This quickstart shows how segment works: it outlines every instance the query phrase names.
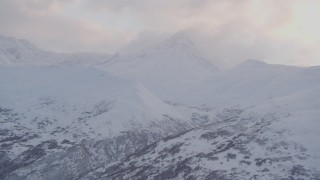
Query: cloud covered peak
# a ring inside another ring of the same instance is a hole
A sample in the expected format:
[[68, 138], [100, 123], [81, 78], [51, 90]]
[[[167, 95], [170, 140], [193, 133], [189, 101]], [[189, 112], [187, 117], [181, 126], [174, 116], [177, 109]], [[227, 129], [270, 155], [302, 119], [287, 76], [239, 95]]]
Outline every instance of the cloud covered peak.
[[34, 50], [38, 50], [38, 48], [34, 45], [28, 41], [23, 39], [17, 39], [13, 37], [8, 37], [0, 35], [0, 47], [3, 51], [4, 47], [6, 49], [16, 48], [25, 49]]
[[199, 53], [197, 48], [189, 34], [183, 31], [181, 31], [172, 35], [166, 39], [161, 42], [157, 44], [156, 44], [154, 48], [158, 50], [162, 50], [176, 52], [182, 52], [186, 53], [197, 54]]
[[193, 47], [194, 45], [193, 41], [191, 39], [187, 33], [183, 31], [179, 31], [181, 32], [178, 32], [174, 34], [162, 42], [162, 44], [165, 44], [171, 46], [171, 47], [176, 46], [186, 46]]

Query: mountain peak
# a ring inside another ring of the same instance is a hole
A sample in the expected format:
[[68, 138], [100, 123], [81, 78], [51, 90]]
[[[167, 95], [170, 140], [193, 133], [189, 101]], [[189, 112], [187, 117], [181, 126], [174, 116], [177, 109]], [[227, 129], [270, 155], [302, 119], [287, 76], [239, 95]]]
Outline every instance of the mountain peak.
[[24, 39], [17, 39], [13, 37], [9, 37], [3, 36], [0, 35], [0, 48], [5, 49], [12, 48], [27, 49], [34, 50], [38, 49], [37, 47], [28, 41]]
[[0, 64], [5, 65], [17, 64], [21, 64], [28, 63], [34, 60], [36, 54], [40, 54], [42, 51], [32, 44], [26, 40], [22, 39], [18, 39], [11, 37], [0, 36]]
[[184, 32], [178, 32], [174, 34], [165, 40], [163, 43], [171, 44], [172, 46], [179, 45], [183, 45], [194, 46], [194, 44], [189, 36], [190, 35], [188, 35]]
[[179, 51], [179, 50], [194, 53], [198, 52], [193, 42], [190, 37], [186, 32], [182, 31], [174, 34], [169, 37], [155, 46], [156, 49], [170, 50]]

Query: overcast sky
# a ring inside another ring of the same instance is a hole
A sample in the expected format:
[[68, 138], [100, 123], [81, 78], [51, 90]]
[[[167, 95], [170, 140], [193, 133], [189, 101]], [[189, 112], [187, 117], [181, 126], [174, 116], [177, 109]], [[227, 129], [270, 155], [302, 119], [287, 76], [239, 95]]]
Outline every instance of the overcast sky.
[[230, 63], [237, 63], [246, 59], [257, 59], [272, 63], [306, 66], [311, 65], [320, 65], [320, 0], [315, 0], [0, 0], [0, 34], [3, 35], [26, 39], [43, 49], [61, 52], [90, 51], [112, 53], [121, 50], [139, 49], [156, 42], [176, 32], [183, 31], [188, 32], [205, 55], [211, 59], [223, 60]]

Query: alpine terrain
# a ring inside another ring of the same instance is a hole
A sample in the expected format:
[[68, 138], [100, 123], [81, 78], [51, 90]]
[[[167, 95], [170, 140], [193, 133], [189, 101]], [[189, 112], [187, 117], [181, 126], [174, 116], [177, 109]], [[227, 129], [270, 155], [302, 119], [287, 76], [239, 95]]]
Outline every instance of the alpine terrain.
[[156, 44], [139, 52], [110, 54], [87, 53], [56, 53], [43, 50], [24, 40], [0, 36], [0, 179], [8, 180], [37, 179], [43, 180], [96, 179], [213, 179], [219, 180], [250, 179], [280, 179], [284, 180], [303, 179], [320, 179], [320, 67], [299, 67], [269, 64], [256, 60], [248, 60], [231, 68], [222, 69], [213, 61], [205, 58], [187, 33], [179, 32]]

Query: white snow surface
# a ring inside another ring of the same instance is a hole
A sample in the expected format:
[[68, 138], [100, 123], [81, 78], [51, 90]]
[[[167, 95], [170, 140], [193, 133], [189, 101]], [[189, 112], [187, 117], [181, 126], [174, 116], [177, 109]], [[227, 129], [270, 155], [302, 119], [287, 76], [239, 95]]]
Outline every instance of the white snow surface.
[[[154, 95], [142, 85], [129, 80], [113, 76], [104, 71], [93, 68], [72, 67], [0, 67], [0, 96], [1, 108], [6, 109], [10, 109], [21, 116], [18, 122], [1, 120], [1, 128], [10, 128], [18, 134], [22, 134], [28, 132], [39, 132], [41, 137], [38, 141], [42, 141], [53, 138], [60, 141], [66, 139], [77, 141], [84, 139], [97, 139], [110, 138], [120, 134], [121, 132], [135, 129], [138, 130], [149, 130], [161, 134], [166, 134], [166, 126], [172, 128], [178, 124], [174, 121], [168, 120], [168, 116], [179, 122], [189, 125], [187, 118], [171, 106], [165, 103]], [[21, 131], [17, 128], [10, 127], [18, 124], [25, 130]], [[52, 135], [49, 134], [62, 128], [66, 130]], [[46, 122], [44, 126], [39, 125]]]

